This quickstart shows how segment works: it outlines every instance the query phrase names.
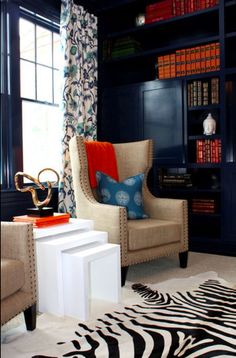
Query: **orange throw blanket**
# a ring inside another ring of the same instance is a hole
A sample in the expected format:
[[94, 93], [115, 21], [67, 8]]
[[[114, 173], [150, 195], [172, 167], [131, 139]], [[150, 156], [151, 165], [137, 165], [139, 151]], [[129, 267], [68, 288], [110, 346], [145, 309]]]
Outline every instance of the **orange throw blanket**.
[[85, 141], [85, 145], [87, 154], [89, 176], [91, 188], [95, 188], [97, 186], [96, 175], [96, 171], [100, 171], [110, 176], [117, 181], [119, 181], [118, 176], [117, 164], [116, 159], [114, 147], [111, 143], [107, 142], [89, 141]]

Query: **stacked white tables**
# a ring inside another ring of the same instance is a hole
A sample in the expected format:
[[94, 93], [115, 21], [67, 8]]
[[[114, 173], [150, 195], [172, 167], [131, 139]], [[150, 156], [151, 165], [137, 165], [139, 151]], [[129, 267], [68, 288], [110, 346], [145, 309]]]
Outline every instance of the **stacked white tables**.
[[91, 299], [101, 299], [105, 301], [120, 302], [121, 283], [120, 272], [120, 249], [119, 245], [111, 244], [107, 243], [108, 233], [93, 230], [93, 223], [91, 220], [77, 219], [70, 219], [70, 223], [57, 225], [46, 228], [34, 229], [34, 237], [36, 241], [36, 255], [38, 278], [38, 310], [41, 312], [48, 312], [57, 315], [69, 315], [84, 320], [89, 319]]

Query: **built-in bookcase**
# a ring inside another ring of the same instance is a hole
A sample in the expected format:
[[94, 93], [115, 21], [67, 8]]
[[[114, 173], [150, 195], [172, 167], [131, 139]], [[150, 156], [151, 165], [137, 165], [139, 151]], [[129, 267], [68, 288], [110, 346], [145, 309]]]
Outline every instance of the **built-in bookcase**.
[[[99, 21], [99, 66], [100, 70], [99, 87], [98, 139], [116, 142], [130, 141], [148, 138], [154, 139], [154, 164], [149, 176], [149, 187], [154, 194], [167, 197], [187, 198], [189, 206], [190, 249], [200, 251], [220, 253], [236, 253], [236, 224], [233, 224], [236, 207], [236, 170], [235, 166], [236, 152], [236, 15], [236, 0], [214, 2], [208, 1], [202, 3], [205, 7], [189, 11], [195, 2], [184, 0], [184, 12], [170, 16], [169, 4], [164, 11], [164, 18], [155, 21], [154, 16], [162, 5], [156, 1], [123, 0], [101, 11]], [[209, 112], [216, 121], [216, 134], [208, 135], [203, 134], [203, 122]], [[140, 26], [135, 25], [137, 16], [146, 13], [149, 5], [149, 22]], [[172, 5], [182, 1], [173, 0]]]

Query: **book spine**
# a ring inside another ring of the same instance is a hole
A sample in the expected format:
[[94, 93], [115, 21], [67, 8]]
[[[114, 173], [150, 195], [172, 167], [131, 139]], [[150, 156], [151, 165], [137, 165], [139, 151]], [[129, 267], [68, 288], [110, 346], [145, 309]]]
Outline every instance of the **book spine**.
[[164, 59], [162, 58], [165, 56], [158, 56], [157, 62], [158, 66], [158, 75], [159, 79], [163, 79], [164, 77], [164, 71], [163, 67], [164, 63]]
[[175, 53], [171, 54], [170, 55], [170, 77], [176, 77], [176, 57]]
[[210, 44], [207, 44], [205, 48], [206, 48], [206, 54], [205, 52], [206, 60], [206, 72], [212, 71], [211, 70], [211, 55], [210, 48]]
[[176, 56], [176, 74], [177, 78], [179, 76], [181, 76], [181, 51], [179, 50], [177, 50], [175, 54]]

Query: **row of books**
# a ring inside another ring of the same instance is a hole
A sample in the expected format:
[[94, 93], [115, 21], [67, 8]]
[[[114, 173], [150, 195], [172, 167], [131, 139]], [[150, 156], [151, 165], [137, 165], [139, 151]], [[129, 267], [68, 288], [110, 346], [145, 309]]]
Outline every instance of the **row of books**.
[[140, 51], [141, 47], [140, 43], [130, 36], [125, 36], [127, 37], [120, 38], [113, 42], [110, 40], [105, 40], [103, 43], [103, 59], [108, 59], [117, 58], [134, 54]]
[[157, 60], [158, 74], [158, 78], [161, 79], [169, 78], [188, 75], [213, 71], [220, 70], [220, 46], [219, 42], [204, 45], [183, 49], [176, 50], [175, 53], [168, 54], [163, 56], [158, 56]]
[[214, 199], [192, 199], [191, 208], [192, 212], [195, 213], [216, 213], [216, 200]]
[[152, 4], [146, 6], [145, 15], [145, 23], [150, 23], [167, 19], [172, 17], [179, 16], [197, 11], [208, 8], [214, 6], [218, 4], [218, 0], [163, 0], [156, 3]]
[[198, 139], [200, 140], [196, 140], [196, 162], [199, 163], [220, 163], [221, 161], [221, 140], [219, 139], [204, 139], [206, 140]]
[[160, 186], [163, 187], [185, 187], [183, 188], [192, 187], [191, 174], [183, 173], [185, 174], [169, 174], [161, 176], [160, 181]]
[[204, 105], [215, 104], [219, 104], [219, 78], [215, 77], [208, 80], [195, 80], [188, 83], [187, 88], [187, 95], [188, 107], [200, 106]]

